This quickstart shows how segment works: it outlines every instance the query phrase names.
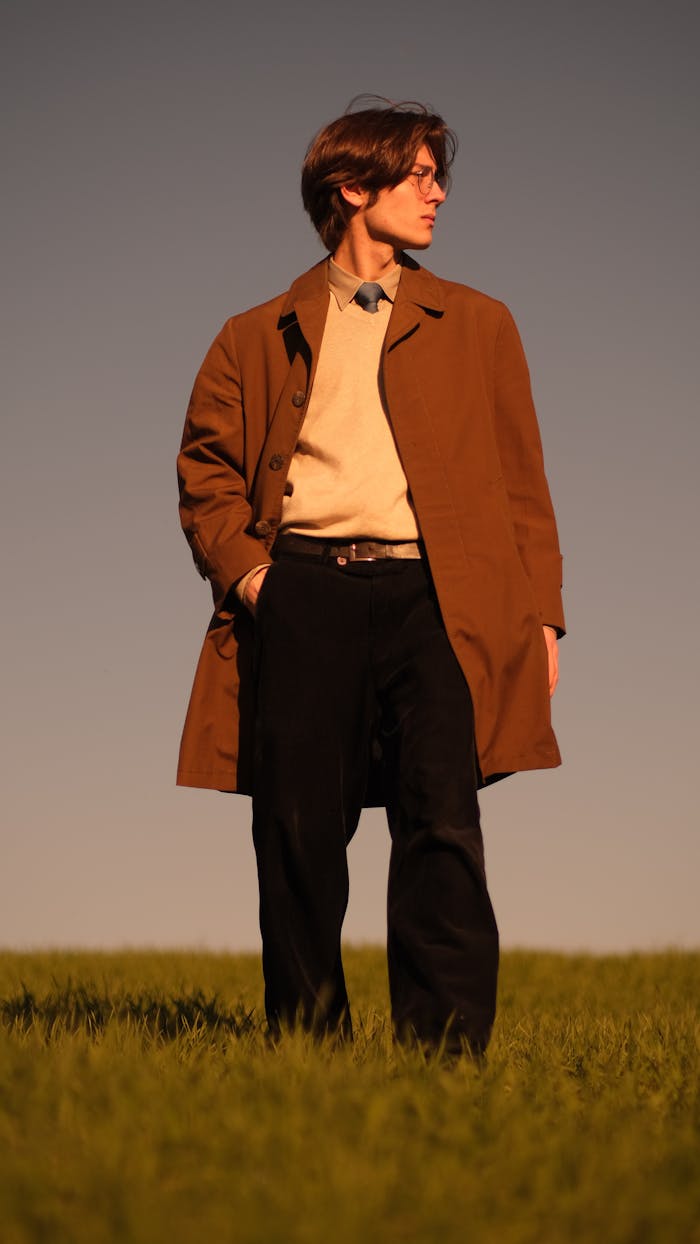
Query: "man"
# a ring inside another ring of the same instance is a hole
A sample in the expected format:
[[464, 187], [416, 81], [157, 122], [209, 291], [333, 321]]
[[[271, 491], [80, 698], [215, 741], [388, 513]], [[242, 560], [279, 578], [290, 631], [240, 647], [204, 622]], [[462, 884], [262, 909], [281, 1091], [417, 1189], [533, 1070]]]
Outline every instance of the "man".
[[438, 279], [404, 253], [428, 248], [446, 194], [456, 141], [442, 119], [413, 104], [352, 110], [320, 131], [309, 147], [302, 174], [303, 203], [331, 255], [296, 280], [286, 294], [229, 320], [211, 347], [193, 388], [179, 461], [182, 522], [200, 572], [212, 582], [215, 608], [198, 667], [181, 747], [180, 783], [252, 793], [268, 1022], [274, 1032], [297, 1021], [314, 1030], [352, 1031], [339, 944], [348, 894], [346, 848], [364, 803], [385, 804], [392, 838], [388, 904], [388, 960], [393, 1022], [399, 1038], [481, 1052], [488, 1042], [495, 1011], [499, 938], [486, 884], [477, 788], [509, 772], [559, 764], [548, 708], [557, 679], [557, 636], [563, 633], [561, 562], [526, 364], [514, 322], [504, 305], [462, 285]]

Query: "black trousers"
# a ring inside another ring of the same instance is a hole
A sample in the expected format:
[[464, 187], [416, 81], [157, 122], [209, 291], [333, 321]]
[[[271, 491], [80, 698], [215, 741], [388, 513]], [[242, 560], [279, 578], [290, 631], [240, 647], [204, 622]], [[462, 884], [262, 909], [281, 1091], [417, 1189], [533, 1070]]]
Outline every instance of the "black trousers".
[[494, 1020], [499, 937], [486, 883], [478, 804], [472, 704], [469, 689], [446, 636], [429, 574], [422, 561], [355, 562], [345, 566], [281, 554], [267, 573], [257, 609], [258, 693], [253, 829], [258, 868], [267, 1018], [273, 1031], [298, 1022], [315, 1031], [334, 1029], [352, 1033], [341, 955], [341, 930], [348, 899], [347, 843], [355, 831], [366, 793], [373, 741], [379, 739], [384, 797], [392, 840], [388, 888], [388, 962], [393, 1024], [398, 1037], [459, 1050], [463, 1037], [476, 1053], [485, 1049]]

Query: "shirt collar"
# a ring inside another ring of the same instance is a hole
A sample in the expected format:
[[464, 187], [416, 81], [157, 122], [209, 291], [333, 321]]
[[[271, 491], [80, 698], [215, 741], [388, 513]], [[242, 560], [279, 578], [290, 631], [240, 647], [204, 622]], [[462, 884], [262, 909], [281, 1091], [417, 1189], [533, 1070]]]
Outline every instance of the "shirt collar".
[[[343, 311], [354, 298], [360, 286], [364, 283], [362, 279], [342, 269], [331, 256], [329, 260], [328, 273], [328, 284], [337, 301], [339, 309]], [[397, 292], [402, 270], [401, 264], [397, 264], [380, 282], [386, 298], [393, 303]]]

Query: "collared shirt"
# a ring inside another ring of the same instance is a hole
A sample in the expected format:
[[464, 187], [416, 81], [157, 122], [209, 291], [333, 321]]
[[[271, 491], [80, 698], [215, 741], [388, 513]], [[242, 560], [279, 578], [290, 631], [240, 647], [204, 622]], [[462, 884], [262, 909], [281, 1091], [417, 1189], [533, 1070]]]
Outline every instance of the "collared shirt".
[[[330, 291], [335, 297], [340, 311], [344, 311], [353, 300], [357, 292], [364, 282], [361, 278], [347, 272], [338, 265], [335, 260], [331, 257], [328, 264], [328, 282]], [[388, 312], [395, 299], [402, 272], [401, 264], [397, 264], [378, 284], [382, 286], [388, 305]], [[380, 311], [375, 314], [381, 314], [383, 299], [379, 304]], [[369, 313], [362, 311], [365, 315]]]

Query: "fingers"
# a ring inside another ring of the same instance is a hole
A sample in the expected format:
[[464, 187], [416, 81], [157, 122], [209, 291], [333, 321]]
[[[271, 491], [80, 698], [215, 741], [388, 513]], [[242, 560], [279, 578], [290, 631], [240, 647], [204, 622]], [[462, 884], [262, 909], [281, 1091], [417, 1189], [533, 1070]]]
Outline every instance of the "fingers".
[[549, 653], [549, 689], [550, 699], [554, 694], [559, 680], [558, 661], [558, 651], [556, 646]]
[[543, 630], [548, 657], [548, 675], [549, 691], [550, 699], [553, 695], [559, 681], [558, 642], [556, 631], [552, 627], [544, 625]]
[[265, 576], [270, 566], [264, 566], [251, 578], [246, 587], [244, 598], [244, 603], [251, 613], [255, 616], [258, 596]]

